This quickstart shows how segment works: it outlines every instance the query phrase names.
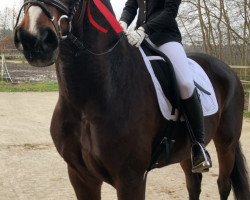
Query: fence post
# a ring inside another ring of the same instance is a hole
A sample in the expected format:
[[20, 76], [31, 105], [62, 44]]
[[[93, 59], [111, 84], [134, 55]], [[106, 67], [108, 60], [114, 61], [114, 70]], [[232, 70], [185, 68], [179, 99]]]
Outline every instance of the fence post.
[[250, 112], [250, 90], [248, 90], [248, 112]]
[[0, 77], [1, 75], [0, 80], [3, 81], [4, 75], [4, 56], [2, 53], [1, 55], [2, 60], [1, 65], [1, 73]]

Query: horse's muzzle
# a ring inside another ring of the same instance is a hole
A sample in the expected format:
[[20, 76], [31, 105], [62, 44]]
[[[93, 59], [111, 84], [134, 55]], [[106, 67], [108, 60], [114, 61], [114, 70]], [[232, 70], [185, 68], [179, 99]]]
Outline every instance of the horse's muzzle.
[[33, 34], [32, 34], [21, 27], [17, 27], [15, 30], [14, 41], [16, 48], [23, 53], [28, 62], [32, 65], [38, 67], [42, 67], [50, 65], [54, 63], [57, 55], [58, 43], [57, 34], [56, 36], [55, 32], [48, 28], [42, 28], [37, 31], [37, 33]]

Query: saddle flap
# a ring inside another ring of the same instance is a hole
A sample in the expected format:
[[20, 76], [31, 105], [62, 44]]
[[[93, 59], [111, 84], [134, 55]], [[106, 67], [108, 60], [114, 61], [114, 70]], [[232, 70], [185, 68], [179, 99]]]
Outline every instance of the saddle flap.
[[141, 47], [150, 62], [155, 75], [161, 86], [164, 94], [165, 96], [170, 102], [173, 107], [173, 109], [172, 110], [181, 108], [180, 107], [180, 99], [179, 90], [177, 86], [177, 83], [174, 71], [172, 64], [168, 58], [161, 52], [155, 49], [146, 41], [141, 45]]

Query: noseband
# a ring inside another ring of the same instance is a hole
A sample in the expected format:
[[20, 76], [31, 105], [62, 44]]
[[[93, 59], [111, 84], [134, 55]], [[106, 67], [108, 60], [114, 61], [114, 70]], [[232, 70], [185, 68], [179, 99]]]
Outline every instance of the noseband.
[[[62, 40], [66, 39], [68, 36], [68, 35], [64, 35], [62, 34], [61, 25], [62, 20], [67, 20], [68, 22], [68, 34], [71, 32], [72, 26], [72, 21], [74, 17], [74, 16], [77, 11], [82, 0], [80, 0], [76, 1], [76, 2], [70, 10], [66, 5], [61, 2], [57, 0], [28, 0], [27, 2], [26, 0], [20, 9], [17, 19], [15, 27], [15, 29], [18, 25], [22, 11], [24, 8], [25, 8], [25, 10], [24, 12], [27, 12], [30, 7], [33, 6], [37, 6], [41, 8], [46, 16], [50, 19], [57, 33], [59, 38]], [[63, 13], [57, 22], [57, 24], [56, 25], [55, 18], [52, 14], [47, 5], [50, 5], [58, 10]], [[27, 6], [27, 8], [26, 8], [25, 7]]]

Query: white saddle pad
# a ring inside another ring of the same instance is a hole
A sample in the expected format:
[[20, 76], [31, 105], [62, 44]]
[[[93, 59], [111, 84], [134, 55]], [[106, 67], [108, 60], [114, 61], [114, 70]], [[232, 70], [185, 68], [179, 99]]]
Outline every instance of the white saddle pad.
[[[188, 59], [188, 63], [191, 71], [192, 71], [194, 81], [211, 94], [211, 95], [206, 94], [202, 91], [198, 90], [200, 97], [204, 116], [208, 116], [214, 114], [218, 111], [218, 103], [215, 94], [214, 89], [207, 75], [198, 63], [190, 59]], [[172, 106], [168, 99], [165, 96], [161, 86], [155, 75], [151, 65], [150, 60], [162, 60], [163, 58], [157, 56], [149, 57], [146, 56], [141, 47], [139, 48], [145, 62], [147, 69], [151, 76], [156, 92], [160, 109], [162, 113], [162, 114], [167, 120], [171, 120], [176, 121], [178, 116], [178, 109], [173, 116], [171, 113], [172, 109]]]

